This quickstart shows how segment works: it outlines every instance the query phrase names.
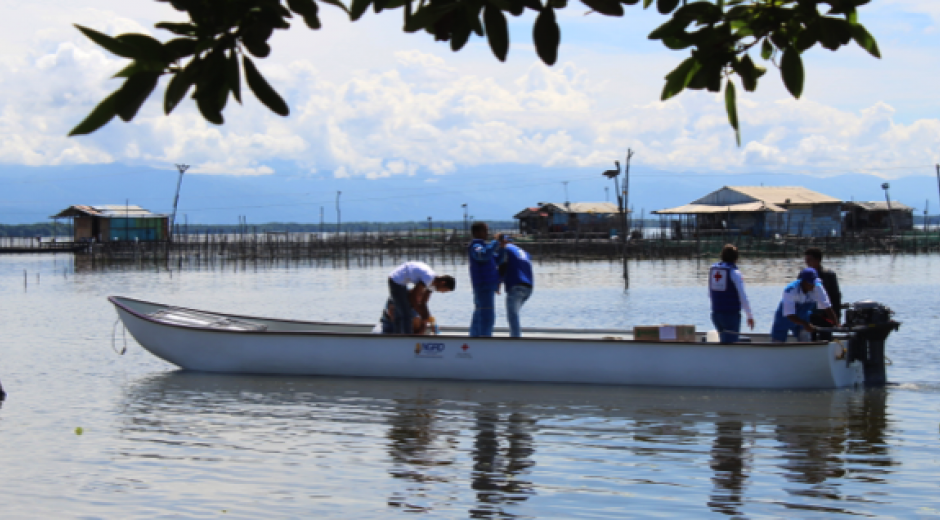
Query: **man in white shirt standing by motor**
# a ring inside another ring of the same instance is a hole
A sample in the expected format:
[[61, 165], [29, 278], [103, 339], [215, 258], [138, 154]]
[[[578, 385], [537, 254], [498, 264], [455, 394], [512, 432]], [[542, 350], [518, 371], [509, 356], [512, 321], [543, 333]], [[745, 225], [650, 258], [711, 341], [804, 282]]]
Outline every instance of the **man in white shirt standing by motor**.
[[749, 302], [745, 292], [743, 279], [736, 263], [739, 256], [738, 250], [734, 245], [728, 244], [722, 250], [720, 256], [722, 261], [711, 266], [709, 273], [709, 290], [712, 307], [711, 320], [718, 331], [721, 344], [738, 342], [741, 325], [741, 311], [744, 310], [747, 316], [747, 325], [753, 330], [755, 324]]
[[[402, 264], [389, 274], [389, 284], [390, 296], [395, 306], [394, 327], [394, 334], [414, 334], [412, 319], [413, 311], [417, 312], [421, 320], [421, 329], [427, 326], [430, 315], [427, 305], [432, 292], [446, 293], [455, 290], [455, 280], [452, 276], [446, 275], [439, 276], [426, 264], [422, 262], [410, 261]], [[409, 291], [409, 284], [414, 285], [413, 289]]]

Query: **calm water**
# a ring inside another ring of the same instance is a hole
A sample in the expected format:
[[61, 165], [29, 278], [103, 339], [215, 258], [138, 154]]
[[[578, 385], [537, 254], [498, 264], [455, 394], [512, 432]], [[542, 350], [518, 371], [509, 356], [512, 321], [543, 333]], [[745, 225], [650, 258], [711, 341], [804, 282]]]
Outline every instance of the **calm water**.
[[[71, 256], [0, 256], [3, 327], [0, 336], [0, 380], [10, 395], [0, 410], [0, 516], [4, 518], [155, 518], [164, 517], [289, 518], [377, 518], [425, 516], [431, 518], [642, 518], [659, 517], [824, 518], [856, 516], [887, 518], [934, 518], [940, 514], [937, 484], [940, 458], [940, 350], [935, 339], [940, 326], [940, 256], [862, 257], [830, 262], [841, 276], [845, 301], [872, 298], [889, 304], [905, 324], [889, 341], [890, 378], [898, 384], [882, 391], [783, 392], [212, 375], [181, 372], [146, 353], [128, 336], [128, 354], [119, 357], [112, 349], [124, 343], [106, 295], [118, 294], [197, 308], [287, 318], [375, 322], [384, 299], [388, 267], [340, 269], [290, 265], [258, 267], [229, 264], [170, 272], [150, 266], [90, 270], [74, 263]], [[537, 290], [523, 311], [524, 326], [629, 327], [635, 324], [688, 323], [708, 330], [707, 261], [631, 262], [631, 290], [623, 291], [618, 266], [602, 263], [537, 265]], [[798, 260], [741, 262], [759, 326], [766, 330], [785, 282], [800, 268]], [[441, 324], [468, 323], [471, 301], [465, 266], [436, 265], [458, 277], [457, 293], [433, 296], [431, 307]]]

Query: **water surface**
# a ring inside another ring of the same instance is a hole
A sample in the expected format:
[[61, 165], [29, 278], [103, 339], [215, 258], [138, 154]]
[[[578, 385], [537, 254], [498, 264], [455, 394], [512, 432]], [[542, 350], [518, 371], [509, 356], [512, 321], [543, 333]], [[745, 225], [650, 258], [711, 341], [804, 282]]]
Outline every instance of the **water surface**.
[[[940, 320], [935, 298], [940, 285], [940, 256], [879, 256], [836, 259], [829, 263], [840, 275], [845, 301], [871, 298], [891, 305], [904, 325], [889, 341], [890, 377], [897, 384], [886, 389], [791, 392], [292, 377], [230, 376], [182, 372], [144, 352], [129, 336], [127, 355], [117, 355], [125, 340], [106, 296], [114, 294], [233, 313], [303, 319], [375, 322], [385, 296], [388, 265], [346, 269], [293, 264], [221, 264], [170, 270], [149, 263], [92, 269], [68, 255], [0, 256], [3, 326], [0, 342], [0, 380], [10, 395], [0, 410], [0, 514], [4, 518], [305, 517], [382, 518], [424, 515], [433, 518], [649, 518], [653, 517], [830, 518], [837, 516], [932, 518], [940, 514], [937, 496], [939, 357], [934, 340]], [[631, 288], [625, 292], [618, 263], [536, 264], [537, 291], [523, 310], [523, 325], [610, 327], [671, 323], [710, 328], [704, 280], [709, 262], [667, 260], [630, 263]], [[760, 329], [767, 329], [784, 284], [802, 267], [796, 259], [741, 262]], [[458, 291], [433, 297], [431, 307], [441, 324], [469, 323], [471, 301], [465, 266], [438, 262], [436, 269], [457, 275]], [[501, 308], [496, 325], [506, 326]]]

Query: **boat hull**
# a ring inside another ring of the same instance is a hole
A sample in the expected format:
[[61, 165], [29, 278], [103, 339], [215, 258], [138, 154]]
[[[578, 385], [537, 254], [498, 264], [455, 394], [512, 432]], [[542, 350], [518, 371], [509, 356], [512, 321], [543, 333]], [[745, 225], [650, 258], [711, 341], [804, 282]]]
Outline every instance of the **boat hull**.
[[[402, 336], [369, 334], [366, 326], [290, 322], [247, 317], [231, 317], [254, 323], [271, 325], [264, 330], [222, 330], [163, 322], [153, 317], [153, 310], [166, 307], [124, 298], [111, 297], [127, 329], [142, 347], [161, 359], [188, 370], [227, 373], [374, 377], [671, 386], [751, 388], [836, 388], [861, 384], [863, 377], [859, 362], [848, 365], [838, 358], [843, 349], [839, 343], [747, 344], [726, 345], [700, 342], [646, 342], [623, 339], [628, 332], [589, 339], [573, 338], [560, 334], [518, 338], [476, 338], [446, 334], [438, 336]], [[339, 333], [330, 327], [353, 331]]]

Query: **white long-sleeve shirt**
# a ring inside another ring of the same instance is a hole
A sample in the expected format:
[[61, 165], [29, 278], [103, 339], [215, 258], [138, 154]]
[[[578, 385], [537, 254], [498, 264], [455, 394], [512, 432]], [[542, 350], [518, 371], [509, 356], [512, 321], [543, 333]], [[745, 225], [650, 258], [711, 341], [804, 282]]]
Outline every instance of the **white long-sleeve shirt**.
[[[738, 296], [741, 308], [745, 313], [748, 319], [753, 319], [752, 311], [745, 290], [745, 286], [741, 272], [735, 265], [722, 262], [714, 267], [724, 267], [729, 273], [729, 277], [737, 291]], [[724, 291], [723, 284], [727, 283], [727, 280], [716, 279], [710, 279], [710, 290], [715, 290]]]

